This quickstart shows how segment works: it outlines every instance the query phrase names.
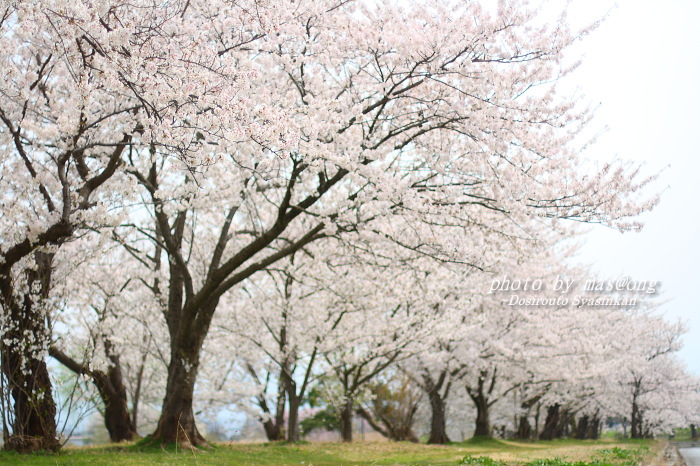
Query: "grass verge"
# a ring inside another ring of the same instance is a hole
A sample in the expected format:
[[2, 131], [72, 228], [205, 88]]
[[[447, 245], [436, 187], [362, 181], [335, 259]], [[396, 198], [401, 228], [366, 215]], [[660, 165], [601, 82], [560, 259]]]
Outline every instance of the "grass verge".
[[404, 464], [438, 465], [451, 464], [477, 464], [489, 466], [514, 465], [543, 466], [624, 465], [639, 464], [644, 458], [655, 457], [662, 445], [658, 442], [637, 442], [560, 440], [549, 442], [533, 442], [525, 443], [487, 439], [473, 439], [469, 441], [440, 446], [397, 442], [376, 442], [345, 444], [313, 443], [292, 444], [280, 443], [248, 444], [244, 443], [220, 444], [209, 450], [184, 450], [170, 446], [166, 448], [135, 444], [95, 447], [68, 447], [56, 454], [40, 453], [28, 455], [21, 455], [0, 451], [0, 463], [11, 464], [62, 465], [147, 465], [151, 464], [232, 465], [348, 465], [371, 464], [383, 465]]

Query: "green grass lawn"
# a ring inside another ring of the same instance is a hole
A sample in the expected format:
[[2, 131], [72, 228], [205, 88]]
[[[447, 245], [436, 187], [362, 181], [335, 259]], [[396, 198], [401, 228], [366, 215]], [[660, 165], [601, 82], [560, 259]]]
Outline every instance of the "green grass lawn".
[[656, 442], [582, 441], [564, 440], [549, 442], [520, 443], [496, 440], [472, 440], [443, 446], [435, 446], [420, 444], [385, 442], [374, 442], [346, 444], [326, 443], [305, 443], [292, 445], [284, 443], [244, 443], [220, 444], [209, 450], [178, 450], [174, 448], [144, 447], [137, 444], [126, 444], [118, 446], [86, 447], [67, 447], [57, 454], [21, 455], [0, 451], [0, 464], [73, 465], [169, 464], [174, 465], [189, 464], [193, 465], [232, 464], [236, 465], [257, 464], [280, 465], [288, 464], [323, 465], [388, 464], [471, 464], [492, 465], [515, 464], [537, 466], [561, 466], [591, 464], [595, 465], [618, 464], [638, 464], [644, 456], [651, 458], [656, 456], [662, 444]]

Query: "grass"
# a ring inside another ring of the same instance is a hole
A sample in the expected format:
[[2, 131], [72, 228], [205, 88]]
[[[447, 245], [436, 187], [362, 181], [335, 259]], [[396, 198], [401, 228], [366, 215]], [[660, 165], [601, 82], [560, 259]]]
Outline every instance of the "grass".
[[67, 465], [111, 465], [115, 464], [138, 465], [162, 464], [179, 465], [220, 465], [224, 464], [241, 465], [289, 465], [294, 464], [317, 465], [347, 465], [370, 464], [382, 465], [405, 464], [437, 465], [444, 464], [473, 464], [489, 466], [499, 466], [508, 464], [540, 466], [626, 465], [638, 463], [642, 458], [655, 456], [661, 446], [656, 442], [647, 442], [641, 446], [639, 442], [587, 441], [563, 440], [548, 442], [521, 443], [488, 439], [473, 439], [468, 441], [441, 446], [408, 443], [376, 442], [346, 444], [328, 443], [303, 443], [299, 444], [271, 443], [258, 444], [236, 443], [228, 445], [220, 444], [209, 450], [177, 450], [173, 447], [146, 447], [135, 444], [95, 447], [67, 447], [57, 454], [44, 453], [28, 455], [21, 455], [0, 451], [0, 463], [10, 464]]

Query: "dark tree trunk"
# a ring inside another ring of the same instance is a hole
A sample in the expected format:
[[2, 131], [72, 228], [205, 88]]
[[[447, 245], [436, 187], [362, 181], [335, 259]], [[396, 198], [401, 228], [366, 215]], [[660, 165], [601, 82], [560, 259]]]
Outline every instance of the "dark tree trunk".
[[172, 344], [171, 359], [168, 369], [168, 378], [166, 388], [166, 394], [156, 430], [152, 435], [152, 442], [176, 443], [184, 448], [209, 445], [197, 429], [193, 408], [193, 395], [199, 363], [199, 356], [201, 345], [196, 337], [192, 336], [189, 340], [189, 348], [183, 348], [176, 344]]
[[118, 402], [114, 403], [109, 403], [105, 408], [105, 426], [109, 433], [110, 441], [115, 443], [132, 440], [137, 437], [136, 430], [127, 410], [125, 403]]
[[393, 440], [398, 441], [408, 441], [414, 443], [419, 443], [419, 439], [415, 433], [414, 433], [412, 428], [405, 428], [400, 431], [394, 436]]
[[477, 416], [476, 418], [474, 436], [477, 437], [486, 437], [491, 438], [492, 436], [489, 414], [489, 405], [487, 401], [482, 398], [475, 402], [475, 406], [477, 410]]
[[[281, 371], [280, 384], [284, 387], [289, 404], [289, 409], [287, 421], [287, 425], [286, 438], [288, 442], [293, 443], [300, 440], [299, 423], [299, 410], [306, 388], [306, 382], [302, 384], [300, 391], [298, 392], [296, 383], [292, 376], [292, 364], [286, 359], [282, 366]], [[281, 333], [280, 341], [284, 342], [281, 349], [286, 348], [286, 326]], [[307, 379], [309, 374], [310, 366], [307, 370]], [[309, 364], [313, 365], [314, 356]]]
[[[263, 424], [268, 441], [277, 441], [284, 440], [285, 437], [283, 428], [284, 422], [284, 416], [286, 400], [286, 391], [283, 385], [281, 383], [278, 388], [278, 394], [274, 419], [271, 418], [266, 420]], [[264, 412], [269, 414], [269, 410], [267, 410], [265, 401], [263, 396], [262, 400]]]
[[109, 340], [105, 338], [105, 351], [111, 364], [106, 373], [102, 371], [92, 371], [84, 364], [80, 364], [61, 351], [54, 347], [49, 348], [49, 354], [70, 370], [77, 374], [83, 374], [89, 376], [97, 389], [105, 408], [104, 417], [105, 426], [108, 430], [111, 442], [117, 442], [132, 440], [138, 436], [134, 421], [129, 412], [127, 404], [127, 392], [123, 380], [121, 366], [118, 356], [113, 354]]
[[640, 439], [645, 437], [643, 429], [644, 422], [643, 421], [643, 411], [639, 404], [639, 399], [642, 393], [642, 387], [643, 379], [635, 377], [631, 384], [632, 388], [632, 407], [630, 431], [631, 431], [631, 438]]
[[263, 424], [263, 425], [268, 441], [276, 441], [283, 440], [281, 425], [276, 423], [268, 418]]
[[341, 409], [340, 423], [341, 437], [342, 441], [348, 443], [352, 442], [353, 428], [353, 413], [354, 401], [353, 397], [347, 396], [346, 400]]
[[[13, 410], [12, 435], [4, 430], [4, 449], [23, 453], [41, 450], [57, 451], [60, 447], [57, 437], [55, 420], [56, 408], [52, 395], [52, 388], [45, 360], [32, 357], [35, 352], [28, 350], [25, 345], [3, 346], [2, 357], [2, 370], [14, 403]], [[14, 332], [8, 332], [2, 337], [7, 338], [18, 337]], [[24, 325], [23, 331], [36, 331]]]
[[94, 379], [101, 397], [105, 405], [105, 425], [109, 433], [111, 442], [118, 442], [132, 440], [137, 436], [136, 428], [127, 406], [127, 398], [126, 387], [124, 386], [121, 367], [118, 357], [111, 352], [111, 345], [105, 340], [105, 348], [108, 356], [112, 363], [106, 375], [100, 372], [98, 377]]
[[567, 436], [570, 432], [572, 424], [575, 427], [573, 416], [566, 410], [562, 410], [560, 404], [556, 403], [554, 405], [549, 407], [543, 430], [540, 436], [540, 439], [545, 440], [552, 440], [556, 438], [561, 438]]
[[698, 438], [697, 429], [695, 424], [691, 424], [690, 426], [691, 432], [691, 439], [695, 440], [696, 439]]
[[[287, 428], [287, 441], [291, 443], [296, 442], [300, 440], [299, 422], [299, 409], [307, 388], [312, 372], [313, 367], [317, 352], [317, 347], [312, 352], [304, 376], [304, 380], [299, 388], [293, 376], [294, 367], [296, 364], [297, 356], [295, 352], [287, 353], [289, 346], [287, 330], [289, 316], [286, 310], [282, 312], [283, 323], [279, 333], [279, 347], [280, 351], [287, 354], [281, 363], [280, 383], [286, 392], [289, 403], [289, 410]], [[292, 288], [294, 281], [291, 274], [287, 274], [285, 281], [284, 295], [288, 302], [292, 296]], [[294, 254], [290, 259], [290, 263], [294, 263]]]
[[434, 390], [429, 393], [429, 397], [431, 406], [431, 425], [430, 436], [427, 443], [430, 444], [442, 444], [449, 443], [450, 440], [446, 432], [446, 404], [444, 399], [440, 395], [439, 390]]
[[45, 316], [41, 304], [48, 295], [51, 277], [52, 254], [35, 252], [36, 268], [25, 271], [29, 292], [19, 299], [15, 295], [11, 276], [1, 276], [0, 281], [0, 305], [9, 325], [2, 330], [0, 342], [2, 365], [2, 372], [13, 401], [12, 435], [4, 428], [4, 449], [13, 451], [26, 452], [42, 450], [57, 451], [60, 447], [57, 437], [55, 416], [56, 408], [52, 393], [52, 387], [45, 360], [41, 356], [44, 352], [49, 339]]
[[525, 440], [532, 438], [532, 428], [529, 422], [528, 415], [520, 415], [518, 427], [516, 434], [516, 438]]
[[589, 433], [589, 419], [588, 415], [583, 415], [579, 420], [577, 425], [576, 432], [576, 439], [582, 440], [588, 438]]
[[299, 434], [298, 417], [299, 407], [301, 403], [301, 396], [292, 395], [288, 393], [289, 397], [289, 408], [287, 428], [287, 441], [291, 443], [299, 441]]
[[[286, 388], [282, 382], [282, 377], [280, 377], [277, 389], [277, 399], [274, 413], [270, 411], [266, 397], [269, 378], [265, 381], [264, 388], [257, 397], [258, 405], [265, 416], [259, 418], [263, 425], [268, 441], [278, 441], [284, 439], [284, 432], [283, 428], [284, 422], [284, 413], [286, 402]], [[247, 363], [247, 370], [256, 382], [260, 385], [261, 381], [252, 365]]]
[[599, 438], [600, 426], [601, 421], [598, 414], [600, 413], [596, 412], [591, 421], [588, 427], [588, 431], [587, 438], [590, 439], [596, 440]]
[[632, 404], [631, 431], [631, 438], [635, 439], [639, 439], [643, 438], [643, 432], [642, 428], [643, 424], [643, 416], [638, 404], [635, 399]]
[[[422, 375], [423, 383], [419, 384], [427, 395], [430, 402], [431, 410], [431, 423], [430, 434], [427, 444], [445, 444], [451, 442], [446, 432], [446, 405], [445, 401], [449, 393], [450, 387], [450, 383], [447, 379], [448, 375], [447, 371], [443, 370], [435, 382], [427, 370]], [[444, 384], [445, 390], [441, 393]]]
[[[525, 440], [530, 439], [537, 433], [537, 426], [539, 414], [539, 406], [538, 404], [544, 394], [548, 389], [547, 387], [543, 392], [527, 399], [521, 403], [521, 407], [523, 410], [523, 414], [521, 414], [515, 436], [516, 438]], [[534, 433], [529, 420], [529, 415], [531, 408], [536, 405], [538, 405], [538, 407], [535, 418], [536, 425]]]
[[547, 416], [545, 422], [542, 433], [540, 435], [540, 439], [545, 440], [552, 440], [559, 437], [560, 421], [560, 405], [557, 403], [548, 408]]
[[488, 372], [482, 371], [480, 375], [475, 389], [468, 386], [466, 388], [467, 393], [472, 400], [477, 411], [477, 415], [475, 425], [474, 437], [484, 437], [491, 438], [492, 434], [490, 422], [489, 409], [491, 405], [489, 401], [490, 396], [493, 391], [496, 379], [496, 374], [494, 370], [488, 388], [487, 385]]
[[562, 413], [562, 417], [561, 432], [560, 437], [564, 438], [572, 436], [576, 430], [576, 424], [575, 415], [566, 410]]

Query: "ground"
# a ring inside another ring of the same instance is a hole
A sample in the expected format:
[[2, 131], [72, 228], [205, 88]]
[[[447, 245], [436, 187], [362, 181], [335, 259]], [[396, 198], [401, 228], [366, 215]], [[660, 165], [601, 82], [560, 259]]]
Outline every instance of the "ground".
[[171, 464], [216, 465], [226, 464], [239, 465], [256, 464], [279, 465], [292, 464], [319, 465], [398, 464], [420, 464], [424, 465], [463, 464], [500, 465], [506, 464], [541, 466], [567, 466], [579, 462], [576, 466], [590, 464], [598, 466], [624, 464], [655, 464], [665, 445], [661, 442], [577, 441], [567, 440], [548, 442], [522, 443], [495, 440], [475, 440], [442, 446], [435, 446], [420, 444], [385, 442], [359, 442], [351, 444], [307, 443], [290, 445], [285, 443], [248, 444], [244, 443], [219, 444], [209, 451], [146, 447], [135, 444], [99, 447], [66, 447], [58, 454], [19, 455], [0, 451], [0, 463], [13, 464], [69, 464], [74, 465], [127, 464]]

